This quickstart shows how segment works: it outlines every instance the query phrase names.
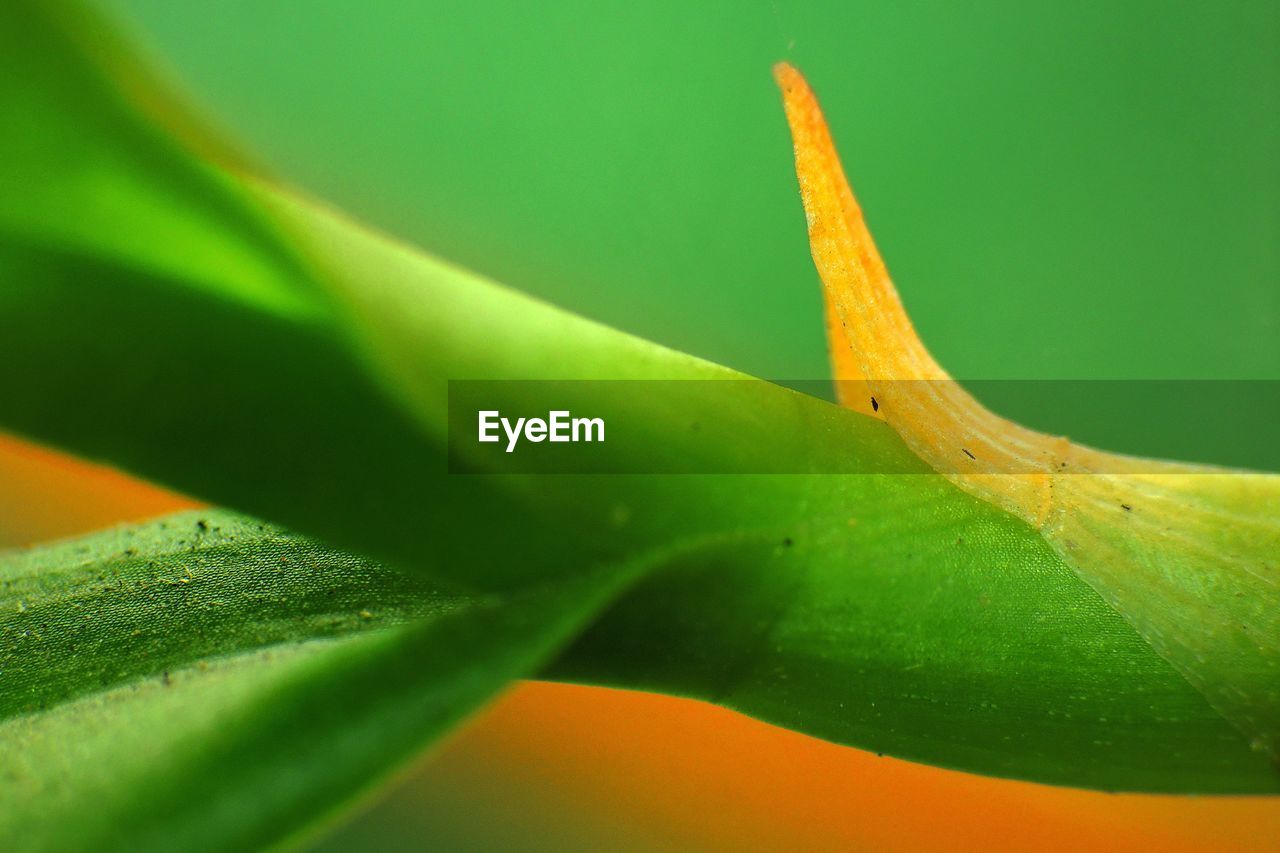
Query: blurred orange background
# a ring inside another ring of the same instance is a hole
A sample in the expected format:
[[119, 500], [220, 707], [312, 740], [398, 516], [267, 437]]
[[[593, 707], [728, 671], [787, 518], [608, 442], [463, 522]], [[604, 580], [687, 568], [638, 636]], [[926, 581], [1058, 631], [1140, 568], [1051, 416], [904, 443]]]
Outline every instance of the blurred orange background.
[[[1266, 797], [1208, 798], [1105, 794], [994, 779], [927, 767], [835, 745], [761, 723], [715, 706], [671, 697], [579, 686], [529, 682], [518, 685], [407, 773], [405, 783], [319, 844], [330, 849], [402, 849], [407, 842], [449, 848], [513, 847], [544, 849], [841, 850], [984, 850], [988, 849], [1149, 851], [1280, 850], [1280, 802]], [[197, 505], [192, 501], [125, 476], [15, 439], [0, 436], [0, 546], [15, 546], [62, 537]]]

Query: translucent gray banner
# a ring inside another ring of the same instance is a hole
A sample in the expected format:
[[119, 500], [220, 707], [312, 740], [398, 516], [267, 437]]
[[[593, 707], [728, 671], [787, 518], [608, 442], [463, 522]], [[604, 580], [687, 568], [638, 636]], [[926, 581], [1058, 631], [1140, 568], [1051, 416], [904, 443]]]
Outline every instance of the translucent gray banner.
[[[525, 473], [560, 474], [906, 474], [932, 471], [902, 449], [901, 441], [885, 423], [833, 405], [834, 389], [831, 380], [767, 381], [746, 379], [695, 381], [450, 381], [449, 386], [449, 471], [459, 474]], [[1140, 457], [1280, 472], [1280, 380], [977, 380], [954, 383], [902, 382], [851, 383], [843, 390], [889, 417], [895, 401], [948, 396], [958, 387], [995, 413], [1028, 428], [1069, 438], [1073, 443]], [[966, 448], [957, 447], [955, 471], [979, 473], [1026, 473], [1033, 469], [1005, 459], [978, 458]]]

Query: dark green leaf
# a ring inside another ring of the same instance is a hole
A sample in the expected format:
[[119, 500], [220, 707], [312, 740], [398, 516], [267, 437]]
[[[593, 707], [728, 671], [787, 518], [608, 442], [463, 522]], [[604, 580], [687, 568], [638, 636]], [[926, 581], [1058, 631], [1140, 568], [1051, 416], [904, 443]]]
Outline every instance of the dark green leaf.
[[404, 576], [227, 514], [177, 516], [151, 525], [46, 548], [0, 561], [5, 718], [0, 723], [0, 778], [5, 786], [0, 831], [7, 849], [219, 850], [260, 848], [308, 826], [387, 774], [513, 678], [526, 674], [572, 636], [629, 575], [627, 570], [584, 576], [566, 583], [468, 601], [437, 596]]

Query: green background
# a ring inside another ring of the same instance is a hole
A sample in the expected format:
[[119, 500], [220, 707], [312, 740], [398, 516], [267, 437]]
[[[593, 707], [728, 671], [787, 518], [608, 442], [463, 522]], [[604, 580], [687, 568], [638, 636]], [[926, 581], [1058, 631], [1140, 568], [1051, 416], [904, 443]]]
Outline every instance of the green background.
[[[1273, 2], [977, 3], [431, 3], [406, 0], [225, 0], [197, 4], [159, 0], [103, 0], [154, 53], [158, 61], [264, 169], [428, 250], [618, 327], [762, 376], [812, 379], [827, 374], [816, 276], [810, 262], [782, 113], [768, 68], [784, 57], [800, 67], [818, 90], [868, 219], [920, 332], [939, 360], [960, 378], [1280, 378], [1280, 7]], [[500, 831], [502, 818], [437, 799], [436, 819], [463, 823], [462, 834]]]
[[192, 94], [268, 170], [417, 245], [594, 318], [761, 376], [812, 379], [826, 374], [816, 277], [809, 258], [783, 118], [769, 68], [784, 57], [807, 73], [823, 103], [876, 237], [924, 339], [953, 374], [965, 378], [1280, 378], [1280, 63], [1276, 62], [1280, 8], [1273, 2], [1197, 3], [778, 3], [422, 2], [418, 0], [222, 0], [216, 3], [108, 0]]

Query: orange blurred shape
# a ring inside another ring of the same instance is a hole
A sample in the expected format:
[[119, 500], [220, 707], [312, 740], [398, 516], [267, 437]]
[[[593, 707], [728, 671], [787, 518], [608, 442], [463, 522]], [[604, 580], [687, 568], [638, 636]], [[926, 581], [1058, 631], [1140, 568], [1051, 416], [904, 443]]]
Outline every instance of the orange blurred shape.
[[0, 433], [0, 547], [14, 546], [70, 536], [128, 521], [140, 520], [160, 514], [200, 506], [196, 502], [129, 477], [111, 468], [77, 460], [60, 453]]
[[838, 850], [1231, 851], [1280, 850], [1280, 802], [1270, 797], [1187, 797], [1101, 793], [986, 777], [929, 767], [841, 746], [775, 727], [707, 703], [647, 693], [533, 682], [515, 688], [444, 750], [442, 761], [465, 754], [469, 760], [502, 765], [506, 773], [523, 773], [548, 808], [594, 813], [635, 828], [641, 838], [646, 825], [695, 849], [834, 851]]
[[[989, 849], [1151, 851], [1280, 850], [1280, 801], [1266, 797], [1208, 798], [1105, 794], [988, 778], [918, 765], [836, 745], [762, 723], [713, 705], [663, 696], [582, 686], [526, 683], [513, 690], [449, 742], [424, 769], [459, 760], [499, 767], [504, 774], [526, 777], [526, 788], [567, 815], [586, 809], [633, 827], [641, 838], [649, 827], [703, 849], [768, 850], [985, 850]], [[104, 467], [0, 435], [0, 546], [66, 536], [200, 504]]]

